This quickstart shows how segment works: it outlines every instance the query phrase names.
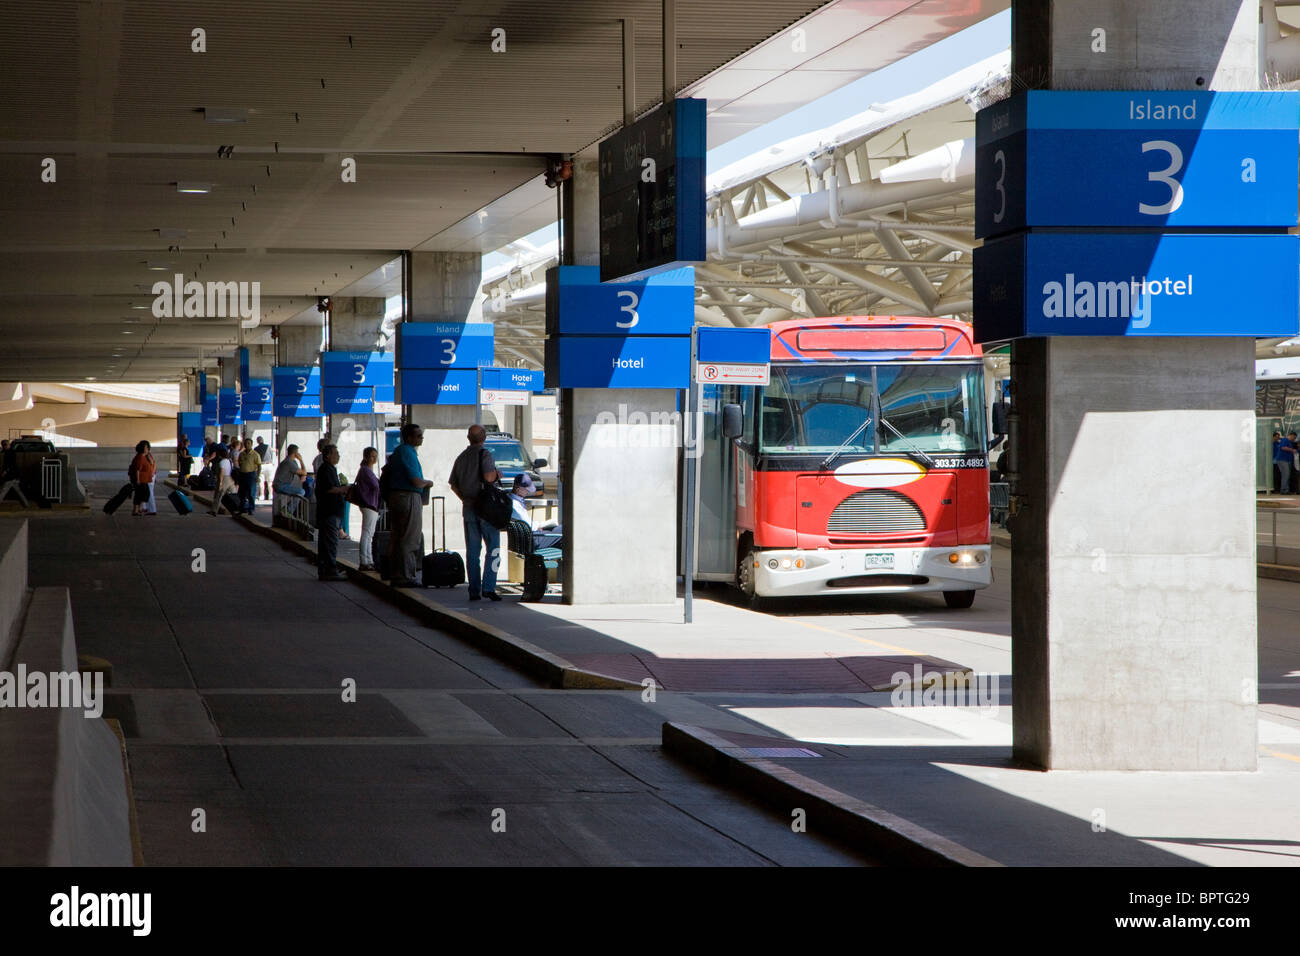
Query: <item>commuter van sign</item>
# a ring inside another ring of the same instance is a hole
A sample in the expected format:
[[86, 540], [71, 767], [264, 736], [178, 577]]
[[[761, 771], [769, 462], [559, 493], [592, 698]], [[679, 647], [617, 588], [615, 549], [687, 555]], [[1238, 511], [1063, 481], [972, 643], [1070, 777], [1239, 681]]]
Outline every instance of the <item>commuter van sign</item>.
[[[1288, 235], [1164, 235], [1148, 233], [1082, 234], [1032, 232], [989, 241], [974, 252], [974, 330], [977, 343], [1040, 335], [1246, 336], [1294, 336], [1300, 328], [1300, 237]], [[1241, 298], [1242, 282], [1250, 275], [1266, 276], [1268, 280], [1254, 285], [1247, 301]]]
[[1300, 92], [1082, 91], [1034, 91], [988, 106], [977, 114], [976, 236], [982, 238], [1039, 226], [1169, 227], [1189, 226], [1288, 227], [1296, 226], [1300, 157]]

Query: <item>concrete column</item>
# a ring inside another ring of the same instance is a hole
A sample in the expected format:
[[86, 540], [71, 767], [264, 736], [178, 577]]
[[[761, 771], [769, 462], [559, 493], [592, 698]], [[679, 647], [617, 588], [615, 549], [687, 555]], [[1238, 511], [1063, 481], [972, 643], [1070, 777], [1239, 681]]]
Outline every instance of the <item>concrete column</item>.
[[[481, 257], [480, 253], [411, 252], [411, 296], [409, 321], [459, 323], [483, 321], [482, 309], [477, 301], [481, 284]], [[422, 426], [425, 438], [418, 455], [425, 478], [434, 482], [429, 494], [446, 499], [447, 548], [464, 552], [464, 540], [460, 503], [446, 482], [455, 459], [467, 445], [466, 431], [475, 421], [475, 408], [470, 406], [411, 405], [409, 420]], [[433, 506], [424, 510], [424, 531], [427, 551], [442, 543], [441, 510], [436, 525], [438, 536], [434, 537]]]
[[[385, 311], [385, 299], [381, 297], [331, 299], [329, 342], [331, 351], [379, 351], [385, 341], [382, 329]], [[379, 451], [382, 464], [385, 416], [369, 414], [328, 415], [328, 432], [340, 451], [340, 470], [351, 479], [357, 474], [363, 450], [373, 444]], [[359, 536], [359, 522], [353, 522], [352, 532], [355, 538]]]
[[[564, 558], [562, 571], [565, 604], [670, 603], [676, 596], [678, 438], [677, 391], [653, 389], [563, 389], [560, 396], [559, 451]], [[570, 265], [599, 265], [599, 174], [596, 148], [574, 157], [572, 220], [565, 224], [566, 241], [570, 242]]]
[[[1018, 436], [1013, 559], [1013, 751], [1026, 764], [1053, 769], [1110, 770], [1252, 770], [1256, 768], [1256, 587], [1253, 468], [1253, 340], [1236, 338], [1059, 337], [1016, 341], [1012, 361]], [[1256, 0], [1163, 0], [1141, 3], [1016, 0], [1013, 4], [1013, 88], [1154, 89], [1257, 89]], [[1104, 30], [1105, 52], [1093, 52], [1098, 29]]]
[[[279, 326], [279, 359], [276, 364], [286, 366], [310, 366], [317, 365], [323, 342], [323, 327], [315, 325]], [[285, 447], [290, 444], [297, 444], [308, 470], [316, 454], [316, 444], [321, 436], [322, 418], [301, 418], [277, 417], [275, 422], [276, 428], [276, 462], [282, 461]]]

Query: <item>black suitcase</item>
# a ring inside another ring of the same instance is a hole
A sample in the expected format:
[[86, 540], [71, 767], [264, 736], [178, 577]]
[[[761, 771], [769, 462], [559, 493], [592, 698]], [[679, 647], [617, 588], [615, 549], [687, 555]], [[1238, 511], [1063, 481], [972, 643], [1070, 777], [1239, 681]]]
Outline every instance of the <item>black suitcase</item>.
[[527, 602], [533, 602], [540, 601], [546, 594], [548, 583], [548, 573], [545, 561], [541, 555], [534, 553], [526, 556], [525, 560], [524, 579], [521, 600]]
[[134, 490], [134, 486], [128, 483], [117, 493], [104, 504], [103, 509], [104, 513], [111, 515], [124, 503], [133, 496]]
[[422, 564], [422, 583], [427, 587], [456, 587], [466, 581], [464, 560], [460, 554], [446, 550], [446, 499], [440, 496], [432, 499], [431, 504], [436, 514], [438, 501], [442, 503], [442, 538], [443, 548], [438, 548], [436, 540], [434, 550], [424, 556]]
[[243, 509], [240, 503], [238, 496], [233, 493], [225, 493], [221, 499], [221, 506], [233, 514], [240, 513]]

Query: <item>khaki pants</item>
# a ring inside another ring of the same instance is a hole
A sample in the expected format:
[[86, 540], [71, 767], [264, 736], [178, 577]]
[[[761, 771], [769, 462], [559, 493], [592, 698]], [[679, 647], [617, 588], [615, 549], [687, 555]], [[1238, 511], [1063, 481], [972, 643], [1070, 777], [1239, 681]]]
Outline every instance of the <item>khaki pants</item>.
[[211, 510], [211, 514], [218, 514], [222, 509], [221, 500], [224, 494], [228, 492], [234, 492], [236, 488], [235, 484], [231, 477], [220, 474], [217, 487], [213, 493], [213, 502]]
[[390, 539], [389, 546], [389, 567], [394, 579], [401, 579], [418, 582], [422, 579], [422, 567], [423, 555], [421, 549], [422, 515], [423, 506], [421, 496], [418, 492], [393, 491], [388, 497]]

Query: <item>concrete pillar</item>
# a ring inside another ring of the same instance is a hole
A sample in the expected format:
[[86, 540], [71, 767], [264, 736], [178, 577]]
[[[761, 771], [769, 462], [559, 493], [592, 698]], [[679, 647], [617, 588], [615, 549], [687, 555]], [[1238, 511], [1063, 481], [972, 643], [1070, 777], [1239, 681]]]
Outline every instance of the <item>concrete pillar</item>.
[[[410, 321], [460, 323], [484, 321], [481, 308], [477, 301], [481, 284], [481, 257], [480, 253], [412, 252], [410, 256]], [[446, 482], [455, 459], [467, 445], [466, 431], [475, 421], [475, 407], [469, 406], [411, 405], [409, 420], [422, 426], [425, 438], [418, 455], [425, 478], [434, 482], [430, 492], [432, 497], [444, 497], [447, 508], [447, 548], [463, 551], [464, 541], [460, 503]], [[438, 537], [434, 538], [433, 506], [424, 510], [424, 531], [427, 551], [442, 543], [441, 510], [437, 524]]]
[[[317, 365], [323, 342], [323, 327], [316, 325], [279, 326], [279, 359], [276, 364], [284, 366], [310, 366]], [[298, 445], [304, 461], [309, 468], [316, 454], [316, 443], [321, 436], [322, 418], [300, 418], [278, 417], [276, 421], [276, 462], [281, 461], [285, 447], [290, 444]]]
[[[1252, 770], [1256, 768], [1256, 587], [1253, 468], [1253, 340], [1236, 338], [1059, 337], [1016, 341], [1012, 359], [1018, 439], [1013, 529], [1013, 733], [1015, 757], [1035, 767], [1087, 770]], [[1137, 4], [1067, 0], [1013, 3], [1013, 88], [1128, 89], [1257, 89], [1257, 0], [1166, 0]], [[1105, 52], [1092, 52], [1097, 29], [1105, 30]]]
[[[385, 312], [385, 299], [381, 297], [335, 298], [331, 300], [329, 340], [330, 351], [378, 351], [385, 342], [382, 326]], [[379, 451], [382, 464], [385, 416], [369, 414], [328, 415], [328, 432], [340, 451], [340, 470], [350, 479], [355, 477], [365, 448], [374, 445]], [[354, 522], [350, 529], [355, 537], [359, 535], [359, 522]]]
[[[677, 391], [653, 389], [562, 389], [560, 396], [559, 446], [564, 598], [566, 604], [670, 603], [676, 596], [678, 438]], [[597, 152], [594, 148], [575, 158], [572, 185], [572, 218], [564, 224], [569, 265], [599, 265], [599, 177]]]

